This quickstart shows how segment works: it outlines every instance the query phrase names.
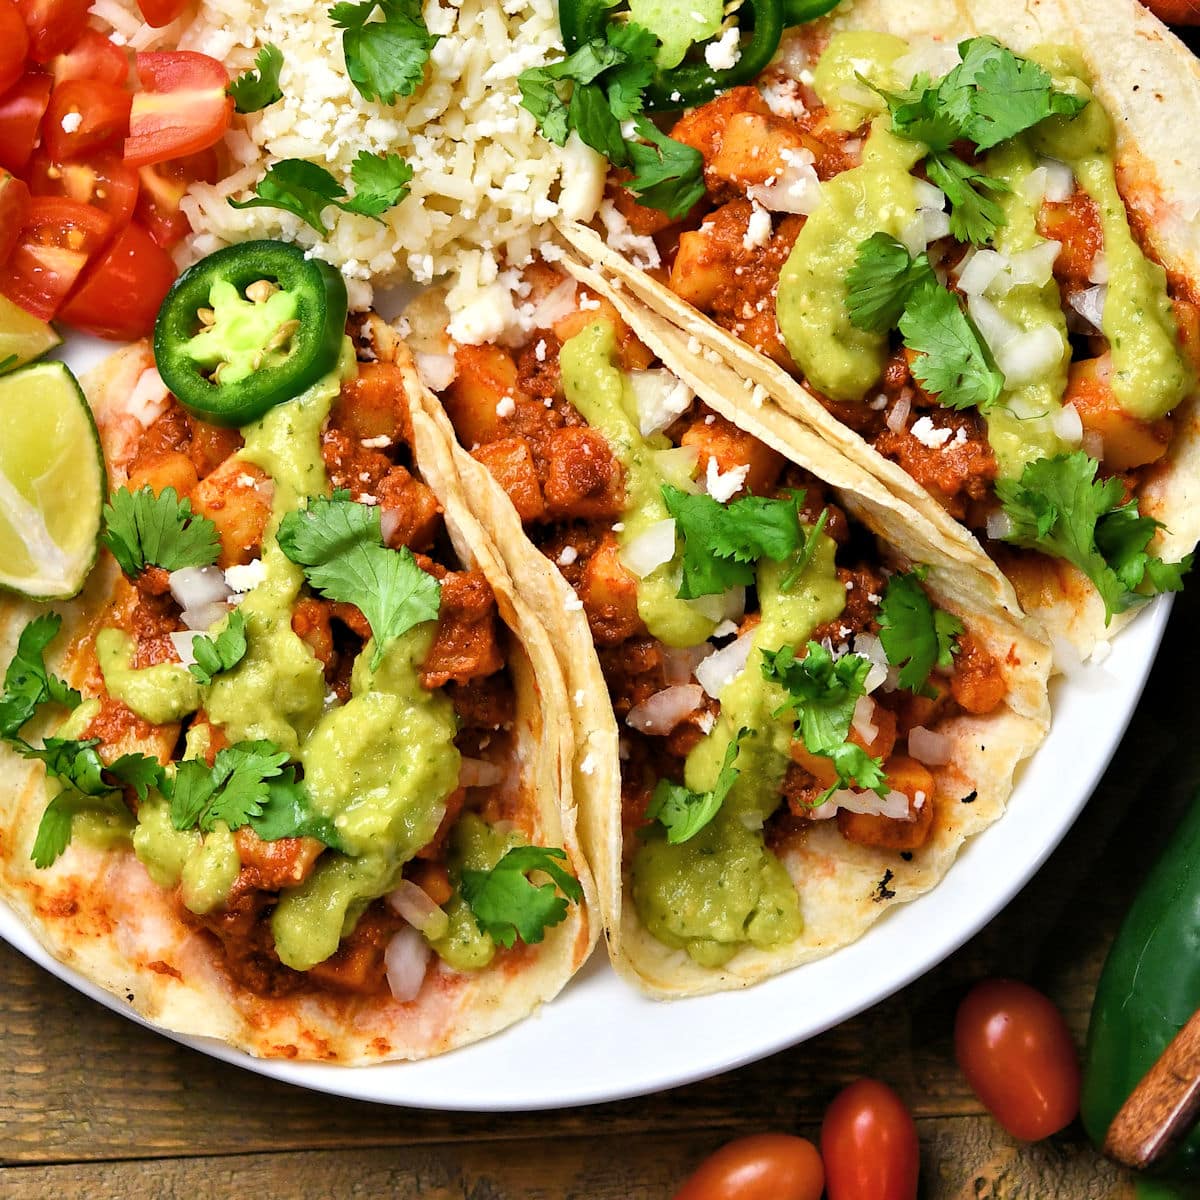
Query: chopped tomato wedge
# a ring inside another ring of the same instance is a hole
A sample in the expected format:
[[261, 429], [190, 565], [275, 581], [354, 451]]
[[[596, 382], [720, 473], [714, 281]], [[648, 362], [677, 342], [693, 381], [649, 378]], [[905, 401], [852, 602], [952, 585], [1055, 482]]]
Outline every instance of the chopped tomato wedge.
[[190, 184], [197, 181], [215, 182], [219, 175], [219, 162], [215, 149], [210, 147], [195, 154], [158, 164], [144, 166], [139, 169], [141, 188], [138, 198], [136, 215], [154, 240], [165, 249], [170, 249], [181, 241], [191, 230], [190, 222], [180, 209], [180, 204]]
[[138, 173], [113, 154], [100, 154], [80, 162], [56, 162], [39, 150], [31, 160], [26, 176], [30, 191], [35, 195], [63, 197], [98, 208], [109, 216], [114, 231], [123, 227], [132, 216], [138, 199], [139, 187]]
[[0, 97], [0, 167], [19, 174], [27, 165], [37, 140], [40, 122], [49, 102], [52, 84], [49, 76], [29, 71], [6, 93]]
[[118, 86], [125, 86], [128, 81], [130, 65], [126, 52], [98, 31], [90, 28], [85, 30], [73, 47], [54, 58], [52, 66], [54, 83], [58, 86], [72, 79], [91, 79]]
[[233, 99], [227, 95], [228, 75], [222, 64], [205, 55], [188, 51], [139, 53], [136, 62], [141, 88], [133, 97], [130, 119], [130, 132], [125, 144], [124, 159], [131, 166], [143, 166], [194, 153], [214, 145], [228, 129], [233, 111]]
[[109, 217], [99, 210], [78, 202], [59, 197], [34, 197], [30, 201], [26, 217], [19, 230], [16, 247], [0, 272], [0, 291], [19, 306], [43, 320], [49, 320], [56, 314], [92, 257], [102, 249], [110, 234], [111, 224]]
[[128, 132], [132, 97], [124, 87], [96, 80], [75, 79], [54, 87], [42, 125], [42, 145], [48, 155], [57, 162], [83, 158], [102, 151], [120, 149]]
[[147, 24], [156, 28], [160, 28], [168, 24], [181, 14], [187, 6], [188, 0], [138, 0], [138, 6]]
[[30, 201], [30, 191], [23, 181], [7, 171], [0, 171], [0, 266], [8, 261], [17, 243], [22, 226], [26, 218]]
[[126, 341], [148, 335], [152, 332], [158, 311], [176, 276], [176, 268], [170, 256], [154, 242], [146, 231], [135, 222], [131, 222], [120, 235], [109, 251], [87, 270], [80, 284], [60, 312], [61, 318], [77, 328], [100, 337]]
[[23, 17], [13, 0], [0, 0], [0, 93], [7, 91], [23, 74], [29, 47], [29, 38]]
[[40, 64], [48, 63], [56, 56], [69, 50], [78, 40], [86, 27], [91, 0], [15, 0], [24, 19], [29, 38], [29, 58]]

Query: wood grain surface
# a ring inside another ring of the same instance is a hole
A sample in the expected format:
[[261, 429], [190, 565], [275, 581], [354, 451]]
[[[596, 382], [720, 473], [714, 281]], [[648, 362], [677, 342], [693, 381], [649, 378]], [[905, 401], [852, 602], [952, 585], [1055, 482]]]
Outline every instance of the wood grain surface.
[[770, 1128], [815, 1133], [824, 1108], [840, 1086], [863, 1074], [885, 1078], [915, 1111], [922, 1140], [922, 1195], [930, 1200], [1133, 1200], [1132, 1177], [1103, 1161], [1088, 1145], [1077, 1125], [1037, 1147], [1017, 1145], [985, 1115], [954, 1066], [951, 1033], [956, 1003], [973, 980], [996, 973], [1028, 979], [1059, 1002], [1081, 1047], [1095, 981], [1116, 924], [1200, 777], [1200, 744], [1190, 696], [1200, 659], [1194, 631], [1200, 618], [1200, 588], [1179, 599], [1146, 694], [1103, 783], [1073, 831], [1012, 905], [956, 955], [903, 991], [829, 1033], [749, 1067], [675, 1091], [584, 1109], [522, 1115], [454, 1114], [384, 1107], [312, 1094], [220, 1063], [152, 1034], [80, 996], [2, 944], [0, 956], [0, 1198], [201, 1200], [346, 1197], [448, 1200], [596, 1200], [631, 1196], [665, 1200], [693, 1164], [730, 1136]]

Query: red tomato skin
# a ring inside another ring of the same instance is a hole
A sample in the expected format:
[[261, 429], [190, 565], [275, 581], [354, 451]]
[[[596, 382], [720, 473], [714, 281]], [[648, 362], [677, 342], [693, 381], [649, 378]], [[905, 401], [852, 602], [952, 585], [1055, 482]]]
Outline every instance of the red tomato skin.
[[27, 165], [37, 140], [40, 123], [50, 98], [52, 82], [49, 76], [34, 72], [28, 72], [0, 98], [0, 167], [20, 175]]
[[81, 275], [89, 260], [100, 251], [110, 235], [111, 225], [108, 217], [97, 209], [60, 197], [34, 197], [30, 201], [26, 217], [18, 234], [17, 244], [8, 261], [0, 270], [0, 291], [21, 307], [43, 320], [49, 320], [54, 316]]
[[202, 180], [211, 184], [219, 178], [220, 166], [215, 149], [210, 147], [195, 154], [157, 164], [147, 165], [138, 169], [141, 187], [135, 215], [157, 243], [165, 249], [171, 249], [192, 231], [189, 221], [180, 209], [180, 204], [189, 184]]
[[0, 171], [0, 266], [7, 262], [16, 247], [22, 227], [26, 219], [30, 202], [30, 193], [26, 184], [20, 179], [6, 171]]
[[79, 39], [71, 49], [55, 57], [52, 64], [54, 83], [58, 86], [75, 79], [90, 79], [117, 86], [126, 87], [129, 75], [129, 61], [124, 51], [98, 31], [90, 28], [85, 30]]
[[66, 161], [84, 158], [102, 151], [120, 149], [127, 134], [132, 96], [123, 87], [94, 80], [75, 79], [54, 88], [42, 124], [42, 147], [53, 160]]
[[820, 1200], [824, 1184], [824, 1172], [820, 1154], [809, 1140], [792, 1135], [767, 1133], [740, 1138], [724, 1145], [703, 1161], [675, 1195], [674, 1200]]
[[130, 134], [125, 143], [124, 157], [127, 164], [138, 167], [192, 154], [214, 145], [223, 137], [231, 122], [234, 101], [226, 92], [228, 74], [222, 64], [206, 55], [188, 51], [138, 53], [136, 65], [142, 89], [134, 94], [130, 119]]
[[29, 48], [29, 38], [23, 17], [13, 0], [0, 0], [0, 93], [5, 92], [14, 85], [24, 72]]
[[114, 154], [100, 154], [78, 162], [56, 163], [39, 149], [32, 158], [25, 175], [32, 195], [63, 196], [99, 209], [110, 217], [114, 231], [123, 227], [132, 216], [139, 197], [139, 175]]
[[919, 1144], [914, 1119], [898, 1096], [886, 1084], [874, 1079], [860, 1079], [841, 1091], [826, 1111], [821, 1130], [821, 1152], [825, 1167], [828, 1200], [916, 1200], [919, 1174]]
[[173, 261], [136, 222], [131, 222], [119, 236], [109, 251], [90, 267], [59, 313], [59, 318], [77, 328], [103, 338], [128, 342], [152, 333], [158, 311], [177, 274]]
[[160, 28], [168, 24], [181, 14], [187, 6], [188, 0], [138, 0], [138, 6], [147, 24], [156, 28]]
[[78, 40], [86, 27], [91, 0], [15, 0], [27, 27], [29, 39], [28, 57], [38, 64], [47, 64], [56, 56], [69, 50]]
[[1075, 1046], [1065, 1020], [1052, 1002], [1033, 988], [1017, 980], [995, 979], [976, 984], [959, 1006], [955, 1027], [955, 1056], [971, 1088], [1005, 1130], [1019, 1140], [1034, 1141], [1048, 1137], [1068, 1125], [1079, 1112], [1080, 1072]]

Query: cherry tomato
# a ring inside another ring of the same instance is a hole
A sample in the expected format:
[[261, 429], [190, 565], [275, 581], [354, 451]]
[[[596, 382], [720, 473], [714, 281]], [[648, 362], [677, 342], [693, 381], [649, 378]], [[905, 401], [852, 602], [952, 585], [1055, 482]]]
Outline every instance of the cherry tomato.
[[122, 87], [128, 83], [129, 62], [125, 52], [96, 29], [85, 29], [79, 39], [71, 49], [55, 57], [52, 64], [54, 83], [58, 86], [72, 79], [91, 79]]
[[62, 196], [98, 208], [109, 216], [114, 231], [124, 227], [133, 214], [139, 191], [138, 174], [114, 154], [93, 155], [87, 161], [58, 163], [38, 150], [31, 160], [25, 177], [33, 195]]
[[1071, 1122], [1079, 1110], [1080, 1073], [1074, 1044], [1063, 1017], [1051, 1001], [1030, 986], [1014, 980], [997, 979], [982, 982], [972, 989], [958, 1009], [955, 1028], [955, 1056], [971, 1088], [1000, 1124], [1016, 1138], [1032, 1141], [1048, 1137]]
[[821, 1130], [821, 1153], [825, 1165], [828, 1200], [916, 1200], [919, 1170], [919, 1146], [915, 1124], [905, 1105], [889, 1087], [878, 1080], [862, 1079], [848, 1086], [835, 1098], [826, 1113]]
[[1145, 5], [1161, 20], [1169, 24], [1200, 25], [1200, 0], [1144, 0]]
[[101, 151], [121, 148], [128, 131], [132, 96], [122, 87], [97, 80], [75, 79], [53, 88], [42, 126], [42, 147], [51, 158], [60, 161], [83, 158]]
[[26, 217], [19, 231], [17, 244], [9, 260], [0, 271], [0, 291], [21, 307], [43, 320], [49, 320], [56, 314], [88, 263], [103, 247], [109, 236], [111, 226], [109, 218], [99, 210], [64, 198], [36, 197], [31, 199]]
[[205, 55], [188, 51], [139, 53], [136, 62], [141, 88], [133, 97], [130, 121], [130, 135], [125, 143], [124, 159], [130, 166], [143, 166], [190, 154], [214, 145], [223, 136], [229, 125], [233, 110], [233, 99], [227, 95], [228, 74], [220, 63]]
[[32, 153], [38, 137], [39, 126], [49, 100], [52, 84], [51, 77], [29, 71], [6, 93], [0, 97], [0, 166], [15, 173], [22, 173]]
[[29, 47], [28, 33], [20, 11], [12, 0], [0, 0], [0, 94], [8, 90], [23, 74]]
[[18, 241], [21, 228], [26, 218], [30, 201], [29, 189], [24, 182], [9, 172], [0, 170], [0, 266], [8, 261]]
[[54, 57], [71, 49], [86, 28], [91, 0], [15, 0], [27, 27], [30, 42], [28, 54], [33, 61], [40, 64], [49, 63]]
[[675, 1195], [675, 1200], [820, 1200], [824, 1183], [824, 1172], [820, 1156], [812, 1143], [803, 1138], [785, 1134], [760, 1134], [740, 1138], [723, 1146], [703, 1161]]
[[59, 312], [60, 318], [79, 329], [103, 338], [126, 341], [149, 335], [153, 329], [158, 311], [177, 274], [173, 261], [136, 222], [131, 222], [119, 236], [109, 251], [89, 268], [77, 288]]
[[156, 28], [160, 28], [168, 24], [181, 14], [187, 6], [188, 0], [138, 0], [138, 6], [147, 24]]
[[167, 250], [178, 243], [192, 230], [189, 221], [179, 208], [189, 184], [201, 180], [212, 183], [219, 177], [219, 161], [215, 149], [210, 147], [195, 154], [161, 163], [144, 166], [138, 169], [141, 187], [137, 207], [137, 217], [158, 244]]

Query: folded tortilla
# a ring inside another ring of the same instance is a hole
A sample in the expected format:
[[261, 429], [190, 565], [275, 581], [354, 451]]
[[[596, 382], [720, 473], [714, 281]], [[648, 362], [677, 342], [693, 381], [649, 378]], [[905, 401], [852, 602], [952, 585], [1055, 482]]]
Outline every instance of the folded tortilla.
[[[125, 840], [105, 849], [77, 837], [50, 869], [36, 869], [29, 854], [48, 795], [42, 768], [0, 748], [0, 895], [60, 962], [127, 1002], [134, 1012], [166, 1031], [215, 1038], [260, 1057], [300, 1058], [350, 1064], [430, 1057], [490, 1035], [517, 1021], [557, 994], [588, 956], [601, 931], [591, 874], [576, 842], [570, 728], [557, 716], [568, 706], [565, 686], [550, 640], [515, 589], [490, 540], [462, 501], [444, 441], [421, 411], [413, 411], [413, 461], [441, 504], [450, 538], [464, 566], [481, 570], [493, 588], [507, 633], [507, 663], [516, 691], [514, 779], [505, 798], [535, 844], [564, 847], [585, 894], [584, 903], [569, 905], [565, 921], [547, 929], [543, 943], [500, 952], [489, 967], [458, 973], [434, 957], [416, 999], [400, 1004], [386, 991], [365, 997], [310, 990], [276, 998], [255, 994], [232, 982], [211, 939], [184, 920], [175, 893], [153, 883]], [[93, 645], [94, 635], [129, 589], [106, 554], [78, 600], [54, 606], [65, 619], [47, 664], [88, 696], [102, 686]], [[83, 381], [97, 417], [113, 485], [119, 485], [142, 428], [129, 410], [130, 386], [152, 362], [147, 346], [139, 343], [122, 351]], [[20, 630], [45, 607], [0, 600], [0, 662], [11, 658]], [[177, 725], [140, 740], [123, 740], [119, 749], [167, 757], [175, 747]]]
[[[991, 35], [1019, 54], [1045, 42], [1077, 48], [1095, 78], [1095, 93], [1115, 120], [1117, 177], [1128, 209], [1138, 218], [1150, 247], [1169, 274], [1200, 281], [1200, 219], [1195, 180], [1200, 154], [1200, 60], [1136, 0], [1097, 0], [1084, 8], [1067, 0], [977, 0], [969, 5], [943, 0], [914, 5], [885, 0], [855, 0], [800, 31], [806, 45], [819, 48], [835, 33], [860, 30], [957, 42], [976, 35]], [[766, 390], [771, 406], [797, 419], [842, 453], [854, 459], [934, 528], [945, 547], [978, 570], [991, 601], [1018, 616], [1024, 611], [1037, 619], [1056, 646], [1073, 645], [1067, 657], [1086, 656], [1141, 611], [1134, 607], [1105, 624], [1104, 607], [1090, 581], [1067, 562], [1031, 552], [1005, 555], [1003, 571], [985, 552], [977, 539], [896, 463], [884, 457], [842, 423], [784, 369], [700, 313], [610, 247], [589, 227], [564, 221], [559, 229], [582, 258], [622, 282], [641, 300], [732, 363], [743, 379]], [[1175, 409], [1175, 434], [1166, 458], [1147, 470], [1138, 492], [1140, 512], [1164, 524], [1149, 551], [1173, 563], [1195, 548], [1200, 532], [1200, 388]]]

